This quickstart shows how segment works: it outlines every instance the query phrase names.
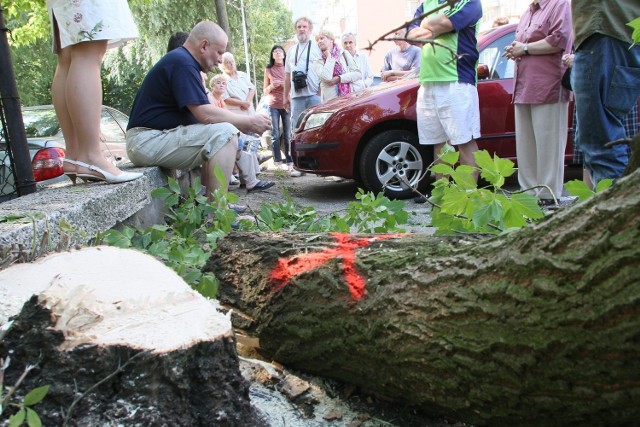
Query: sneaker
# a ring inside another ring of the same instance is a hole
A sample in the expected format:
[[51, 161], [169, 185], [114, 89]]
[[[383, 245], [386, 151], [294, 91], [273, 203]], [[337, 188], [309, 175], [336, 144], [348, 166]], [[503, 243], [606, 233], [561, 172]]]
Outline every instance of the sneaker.
[[277, 166], [283, 171], [289, 171], [290, 169], [290, 167], [286, 164], [283, 163]]
[[326, 180], [334, 182], [340, 182], [344, 181], [344, 178], [336, 176], [326, 176], [325, 179]]
[[240, 183], [240, 182], [236, 177], [232, 175], [229, 184], [229, 186], [233, 186], [241, 184]]
[[293, 177], [298, 177], [302, 176], [302, 172], [301, 172], [297, 170], [293, 169], [292, 171], [291, 169], [290, 176]]

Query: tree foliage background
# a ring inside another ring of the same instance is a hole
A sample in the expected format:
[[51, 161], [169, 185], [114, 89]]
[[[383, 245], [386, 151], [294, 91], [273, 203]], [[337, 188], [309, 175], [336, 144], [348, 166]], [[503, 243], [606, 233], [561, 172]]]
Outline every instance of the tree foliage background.
[[[139, 39], [122, 47], [108, 51], [103, 66], [104, 103], [128, 113], [137, 90], [148, 69], [165, 53], [169, 36], [178, 31], [189, 31], [198, 21], [205, 20], [217, 21], [214, 0], [130, 0], [129, 4], [140, 33]], [[51, 49], [50, 26], [44, 0], [1, 0], [9, 32], [9, 40], [17, 83], [22, 105], [51, 104], [50, 88], [55, 68], [56, 59]], [[250, 74], [261, 92], [264, 67], [267, 63], [270, 50], [273, 45], [284, 43], [294, 33], [291, 13], [279, 0], [244, 0], [250, 63]], [[230, 0], [226, 2], [232, 34], [233, 50], [239, 69], [245, 71], [245, 63], [240, 6], [240, 0]]]

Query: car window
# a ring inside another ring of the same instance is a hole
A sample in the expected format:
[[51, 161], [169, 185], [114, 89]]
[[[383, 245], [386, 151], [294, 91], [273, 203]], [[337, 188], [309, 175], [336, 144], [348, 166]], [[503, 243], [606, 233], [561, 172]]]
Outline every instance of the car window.
[[493, 42], [480, 52], [479, 63], [487, 65], [489, 68], [489, 79], [493, 80], [500, 79], [513, 78], [515, 62], [502, 56], [505, 47], [513, 42], [515, 36], [515, 32], [510, 32]]
[[108, 141], [124, 141], [124, 129], [126, 129], [127, 119], [123, 114], [120, 114], [124, 120], [122, 124], [124, 128], [115, 120], [112, 114], [119, 113], [115, 111], [111, 112], [103, 109], [101, 117], [101, 131], [104, 138]]
[[41, 110], [23, 110], [22, 114], [27, 138], [42, 137], [51, 137], [57, 135], [60, 130], [60, 128], [56, 114], [54, 109], [43, 109]]

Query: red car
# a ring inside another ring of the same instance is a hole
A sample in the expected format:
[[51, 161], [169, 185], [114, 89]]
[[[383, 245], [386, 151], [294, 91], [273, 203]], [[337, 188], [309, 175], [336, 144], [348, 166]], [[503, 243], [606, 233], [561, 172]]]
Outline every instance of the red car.
[[[417, 78], [409, 78], [390, 83], [384, 83], [360, 92], [337, 98], [307, 110], [300, 116], [292, 142], [292, 149], [295, 165], [299, 170], [322, 175], [338, 176], [359, 181], [370, 191], [379, 192], [384, 188], [387, 196], [395, 198], [407, 198], [415, 195], [411, 188], [416, 186], [424, 170], [433, 160], [433, 148], [429, 146], [419, 146], [418, 139], [415, 105], [419, 83]], [[478, 86], [482, 137], [478, 139], [479, 147], [504, 158], [516, 159], [514, 109], [512, 102], [514, 63], [501, 56], [505, 47], [514, 41], [516, 23], [496, 28], [481, 34], [478, 41], [480, 53], [478, 71]], [[568, 139], [565, 162], [570, 162], [573, 156], [572, 137]], [[429, 181], [423, 178], [418, 188], [425, 191]]]

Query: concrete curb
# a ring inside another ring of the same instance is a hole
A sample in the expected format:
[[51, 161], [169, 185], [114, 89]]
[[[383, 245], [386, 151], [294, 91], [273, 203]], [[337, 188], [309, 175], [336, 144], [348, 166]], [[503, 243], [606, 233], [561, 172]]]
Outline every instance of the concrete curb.
[[[163, 221], [161, 203], [151, 197], [151, 190], [166, 185], [167, 177], [159, 167], [131, 169], [145, 173], [143, 177], [130, 182], [119, 184], [93, 183], [73, 185], [68, 181], [39, 189], [36, 193], [0, 203], [0, 257], [5, 260], [16, 258], [18, 252], [25, 254], [55, 250], [59, 244], [62, 250], [72, 245], [83, 245], [88, 243], [99, 233], [128, 222], [138, 226], [146, 226]], [[60, 224], [63, 220], [73, 228], [70, 232], [61, 229]]]

